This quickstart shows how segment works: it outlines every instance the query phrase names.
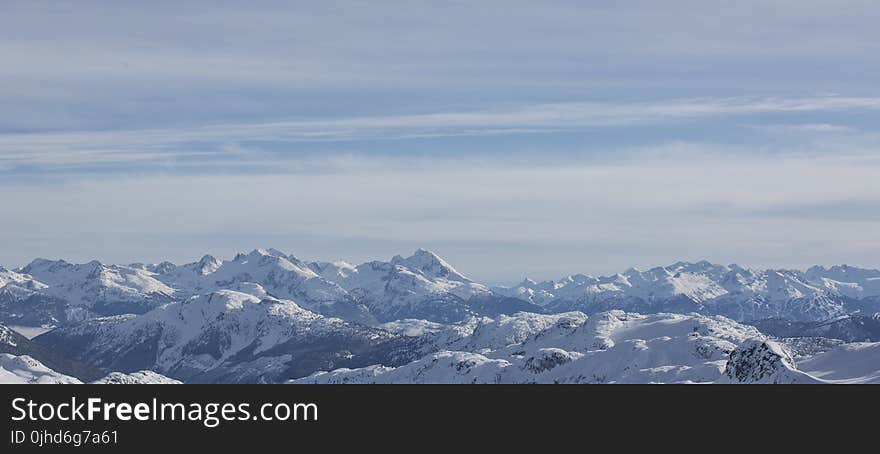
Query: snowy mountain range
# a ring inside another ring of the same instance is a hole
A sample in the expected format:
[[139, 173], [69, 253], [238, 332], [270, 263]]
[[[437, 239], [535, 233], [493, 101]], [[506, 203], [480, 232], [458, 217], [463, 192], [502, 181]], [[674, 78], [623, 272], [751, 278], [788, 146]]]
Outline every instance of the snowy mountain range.
[[642, 271], [633, 268], [612, 276], [594, 277], [580, 274], [566, 277], [558, 281], [537, 282], [527, 279], [520, 284], [510, 288], [493, 288], [496, 293], [526, 300], [542, 306], [551, 312], [567, 310], [581, 310], [588, 313], [619, 309], [644, 313], [667, 312], [696, 312], [707, 315], [722, 315], [741, 321], [749, 321], [775, 317], [800, 321], [822, 321], [856, 312], [880, 312], [880, 270], [860, 269], [844, 265], [829, 268], [813, 267], [805, 272], [785, 269], [755, 270], [734, 265], [724, 266], [703, 261], [696, 263], [679, 262], [668, 266]]
[[181, 265], [165, 262], [158, 264], [106, 265], [96, 261], [80, 264], [39, 259], [17, 270], [0, 269], [0, 322], [24, 325], [48, 324], [57, 326], [98, 316], [144, 313], [163, 304], [218, 290], [228, 290], [292, 300], [305, 309], [325, 315], [370, 325], [412, 317], [444, 323], [460, 321], [470, 316], [509, 314], [521, 311], [553, 313], [577, 310], [588, 314], [618, 309], [642, 313], [670, 312], [721, 315], [741, 321], [775, 318], [798, 321], [824, 321], [853, 313], [872, 314], [880, 311], [880, 271], [847, 266], [813, 267], [807, 270], [756, 270], [733, 265], [681, 262], [644, 271], [630, 269], [616, 275], [597, 277], [575, 274], [556, 281], [537, 282], [528, 279], [512, 287], [491, 287], [471, 280], [432, 252], [422, 249], [405, 258], [397, 256], [387, 262], [374, 261], [355, 266], [344, 262], [306, 262], [273, 249], [257, 249], [225, 261], [206, 255], [197, 262]]
[[0, 324], [0, 336], [7, 340], [2, 381], [142, 383], [182, 382], [405, 383], [607, 383], [682, 382], [772, 383], [875, 382], [880, 365], [880, 328], [880, 271], [844, 266], [799, 270], [762, 270], [704, 262], [674, 264], [643, 271], [632, 269], [610, 276], [572, 275], [556, 281], [536, 282], [528, 279], [512, 287], [493, 287], [473, 281], [432, 252], [421, 249], [409, 256], [355, 265], [344, 262], [308, 262], [274, 249], [256, 249], [224, 261], [208, 255], [193, 263], [107, 265], [96, 261], [80, 264], [40, 258], [19, 269], [0, 268], [0, 323], [22, 327], [42, 326], [51, 331], [29, 339]]

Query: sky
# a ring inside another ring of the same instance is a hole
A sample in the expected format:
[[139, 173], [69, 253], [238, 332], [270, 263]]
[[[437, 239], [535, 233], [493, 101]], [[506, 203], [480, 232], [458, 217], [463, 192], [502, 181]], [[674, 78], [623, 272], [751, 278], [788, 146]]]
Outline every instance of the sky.
[[875, 1], [478, 1], [373, 1], [201, 2], [36, 1], [0, 3], [0, 254], [0, 264], [12, 269], [38, 257], [117, 263], [196, 260], [207, 252], [224, 258], [259, 247], [273, 247], [308, 260], [384, 260], [425, 246], [471, 277], [489, 283], [513, 283], [527, 276], [545, 280], [575, 273], [604, 274], [689, 260], [762, 267], [804, 268], [814, 264], [880, 267], [880, 27], [880, 5]]

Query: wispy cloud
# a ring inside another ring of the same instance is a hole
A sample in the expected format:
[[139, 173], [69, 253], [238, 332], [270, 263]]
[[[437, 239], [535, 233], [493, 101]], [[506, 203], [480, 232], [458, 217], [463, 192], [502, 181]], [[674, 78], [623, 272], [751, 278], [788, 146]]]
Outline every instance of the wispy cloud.
[[[18, 165], [59, 166], [155, 161], [192, 157], [224, 158], [230, 149], [240, 149], [244, 143], [350, 142], [354, 141], [463, 136], [529, 134], [669, 123], [705, 118], [762, 114], [787, 114], [809, 112], [871, 111], [880, 109], [880, 98], [826, 96], [793, 99], [771, 98], [744, 98], [698, 99], [624, 103], [594, 102], [542, 104], [469, 111], [456, 111], [403, 115], [389, 115], [229, 124], [197, 127], [136, 130], [53, 132], [0, 135], [0, 164], [9, 167]], [[842, 127], [825, 124], [808, 124], [780, 127], [814, 131], [841, 131]]]
[[753, 128], [762, 131], [784, 133], [811, 133], [824, 134], [829, 133], [833, 134], [842, 133], [854, 133], [859, 132], [858, 128], [845, 125], [825, 123], [800, 123], [796, 124], [780, 124], [752, 125]]

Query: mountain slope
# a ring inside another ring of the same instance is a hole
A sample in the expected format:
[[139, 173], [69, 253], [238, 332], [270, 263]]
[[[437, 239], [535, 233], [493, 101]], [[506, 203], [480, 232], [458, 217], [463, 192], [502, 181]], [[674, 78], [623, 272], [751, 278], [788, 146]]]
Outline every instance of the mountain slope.
[[261, 298], [229, 290], [220, 290], [163, 306], [140, 316], [122, 316], [97, 319], [55, 330], [37, 337], [34, 341], [65, 353], [97, 367], [124, 372], [131, 372], [146, 369], [155, 370], [170, 377], [191, 382], [244, 382], [273, 381], [306, 375], [322, 367], [371, 364], [377, 362], [393, 364], [412, 359], [407, 352], [415, 346], [413, 340], [384, 331], [321, 316], [301, 308], [295, 302], [267, 297]]
[[814, 356], [801, 362], [799, 368], [813, 376], [832, 383], [847, 383], [880, 384], [880, 343], [875, 342], [871, 343], [853, 343], [841, 345], [831, 350]]
[[48, 348], [30, 340], [6, 326], [0, 324], [0, 353], [5, 353], [17, 356], [26, 356], [40, 363], [46, 367], [62, 375], [72, 376], [84, 381], [91, 381], [103, 376], [104, 372], [97, 368], [81, 363], [54, 349]]

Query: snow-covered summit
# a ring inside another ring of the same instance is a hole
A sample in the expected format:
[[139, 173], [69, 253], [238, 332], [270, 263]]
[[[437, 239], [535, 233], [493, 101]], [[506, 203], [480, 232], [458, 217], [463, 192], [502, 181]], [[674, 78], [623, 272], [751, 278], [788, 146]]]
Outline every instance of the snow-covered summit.
[[475, 297], [489, 297], [494, 296], [487, 286], [473, 282], [455, 269], [439, 256], [425, 249], [419, 249], [408, 257], [395, 256], [389, 262], [375, 261], [353, 266], [345, 262], [319, 262], [311, 264], [311, 269], [326, 279], [335, 282], [347, 291], [355, 300], [368, 308], [371, 314], [380, 321], [388, 321], [405, 318], [425, 318], [438, 321], [459, 319], [474, 312], [467, 302]]
[[397, 266], [401, 266], [420, 273], [429, 278], [443, 278], [451, 281], [470, 282], [469, 279], [457, 271], [448, 263], [436, 254], [426, 249], [420, 248], [415, 251], [410, 257], [404, 258], [399, 255], [393, 257], [390, 263]]
[[98, 314], [106, 314], [136, 312], [143, 312], [159, 305], [170, 301], [175, 289], [156, 279], [152, 272], [119, 265], [106, 265], [94, 260], [83, 264], [75, 264], [60, 260], [37, 259], [17, 271], [30, 276], [46, 286], [39, 289], [40, 293], [62, 299], [74, 306], [79, 306]]

